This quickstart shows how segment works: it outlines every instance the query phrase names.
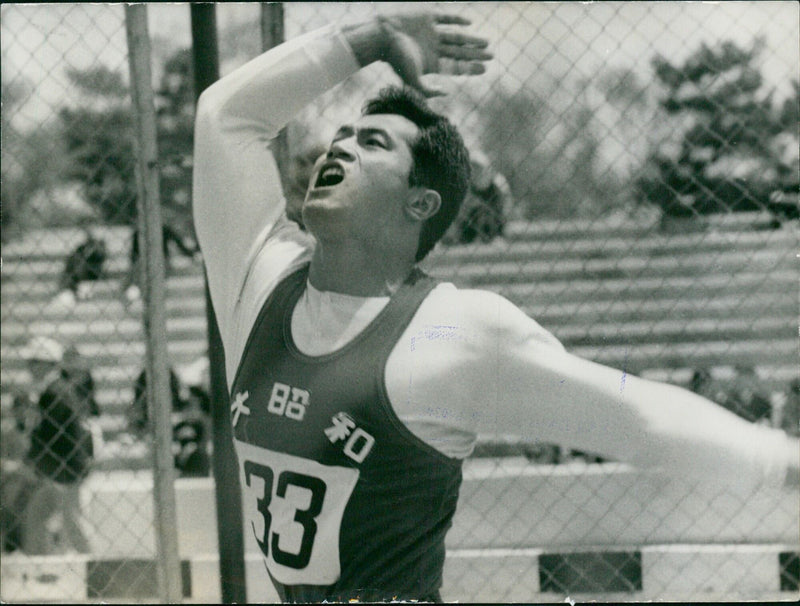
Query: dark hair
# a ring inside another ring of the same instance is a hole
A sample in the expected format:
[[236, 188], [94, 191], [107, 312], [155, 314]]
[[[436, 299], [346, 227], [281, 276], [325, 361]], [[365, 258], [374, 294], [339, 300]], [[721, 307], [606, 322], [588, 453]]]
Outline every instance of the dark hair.
[[412, 89], [391, 86], [381, 90], [376, 98], [367, 101], [362, 111], [362, 115], [385, 114], [397, 114], [413, 122], [420, 130], [418, 137], [412, 144], [411, 151], [414, 163], [409, 178], [410, 186], [423, 186], [437, 191], [441, 198], [441, 206], [438, 212], [426, 221], [422, 228], [416, 254], [415, 261], [420, 262], [444, 234], [457, 215], [468, 190], [470, 177], [469, 155], [462, 138], [453, 124], [445, 117], [433, 111], [422, 96]]

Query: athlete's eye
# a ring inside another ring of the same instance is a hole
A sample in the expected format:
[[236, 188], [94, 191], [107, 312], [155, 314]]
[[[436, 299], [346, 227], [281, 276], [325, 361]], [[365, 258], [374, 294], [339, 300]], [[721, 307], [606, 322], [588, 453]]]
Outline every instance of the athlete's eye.
[[371, 146], [375, 146], [379, 147], [384, 148], [386, 147], [385, 143], [381, 137], [375, 136], [371, 136], [366, 139], [366, 145]]

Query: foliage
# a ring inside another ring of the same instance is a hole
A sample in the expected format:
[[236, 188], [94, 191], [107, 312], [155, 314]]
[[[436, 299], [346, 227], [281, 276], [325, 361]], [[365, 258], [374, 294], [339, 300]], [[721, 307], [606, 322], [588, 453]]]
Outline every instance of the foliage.
[[662, 119], [670, 133], [648, 155], [642, 175], [637, 184], [641, 199], [659, 206], [665, 214], [678, 216], [768, 208], [770, 193], [782, 187], [781, 181], [793, 172], [780, 149], [785, 145], [787, 134], [796, 141], [796, 103], [776, 108], [771, 93], [764, 90], [763, 79], [756, 63], [764, 47], [764, 41], [757, 38], [749, 49], [744, 49], [729, 41], [724, 42], [714, 49], [704, 44], [681, 65], [675, 65], [659, 55], [651, 61], [655, 75], [666, 91], [661, 101]]
[[619, 195], [621, 185], [616, 173], [599, 169], [602, 140], [595, 123], [595, 111], [586, 101], [586, 89], [590, 84], [584, 81], [574, 84], [578, 91], [562, 92], [560, 98], [551, 96], [549, 102], [530, 89], [510, 90], [499, 85], [480, 100], [472, 100], [480, 114], [480, 145], [495, 169], [504, 175], [509, 182], [518, 215], [526, 219], [595, 214], [614, 205]]
[[[38, 193], [51, 191], [57, 184], [60, 167], [64, 154], [59, 143], [58, 127], [50, 123], [43, 124], [38, 128], [27, 131], [19, 129], [12, 119], [18, 107], [26, 102], [31, 94], [32, 86], [26, 79], [18, 78], [2, 81], [2, 125], [0, 131], [2, 155], [0, 183], [0, 198], [2, 206], [2, 238], [4, 242], [28, 227], [41, 221], [31, 203]], [[47, 217], [49, 221], [58, 219], [58, 213], [50, 212]]]
[[[87, 201], [98, 210], [105, 221], [114, 224], [133, 224], [136, 219], [136, 162], [134, 152], [134, 120], [127, 87], [121, 74], [101, 65], [83, 70], [67, 69], [67, 75], [73, 85], [83, 93], [83, 105], [77, 108], [64, 107], [59, 112], [70, 163], [64, 175], [68, 179], [76, 179], [83, 183]], [[164, 206], [175, 203], [184, 208], [180, 215], [187, 215], [191, 184], [191, 155], [193, 120], [193, 87], [190, 50], [182, 49], [172, 54], [165, 63], [159, 88], [156, 93], [159, 158], [161, 169], [161, 199]]]
[[179, 49], [170, 55], [165, 61], [159, 87], [156, 92], [157, 130], [160, 168], [160, 194], [162, 206], [165, 212], [164, 220], [184, 234], [191, 233], [191, 208], [192, 158], [195, 98], [192, 54], [190, 49]]
[[89, 97], [116, 99], [124, 99], [128, 93], [127, 87], [120, 73], [112, 70], [103, 64], [98, 64], [87, 69], [81, 70], [70, 67], [66, 69], [67, 77], [78, 90]]
[[2, 157], [2, 175], [0, 179], [0, 201], [2, 212], [3, 229], [0, 233], [4, 241], [9, 233], [9, 228], [16, 226], [19, 220], [18, 216], [22, 202], [30, 194], [32, 187], [32, 179], [25, 179], [27, 172], [20, 161], [19, 144], [19, 135], [8, 118], [26, 95], [25, 84], [17, 80], [9, 82], [3, 78], [0, 96], [2, 104], [2, 123], [0, 130]]
[[105, 221], [115, 224], [129, 224], [136, 216], [135, 203], [136, 199], [135, 166], [133, 151], [133, 117], [129, 108], [121, 105], [105, 109], [73, 108], [62, 108], [59, 113], [63, 126], [63, 130], [70, 161], [65, 177], [83, 182], [87, 201], [98, 210]]
[[135, 217], [136, 190], [133, 133], [134, 120], [128, 97], [128, 90], [121, 75], [102, 65], [97, 65], [84, 70], [67, 69], [66, 74], [70, 81], [83, 95], [81, 107], [62, 107], [59, 112], [69, 161], [64, 177], [82, 182], [87, 202], [98, 210], [105, 221], [114, 224], [129, 224]]

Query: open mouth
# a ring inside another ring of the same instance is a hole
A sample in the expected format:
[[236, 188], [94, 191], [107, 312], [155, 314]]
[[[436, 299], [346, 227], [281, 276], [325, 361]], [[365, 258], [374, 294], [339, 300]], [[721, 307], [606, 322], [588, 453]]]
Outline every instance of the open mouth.
[[316, 188], [325, 187], [331, 187], [337, 185], [343, 181], [345, 174], [344, 169], [337, 164], [329, 164], [322, 167], [318, 174], [314, 187]]

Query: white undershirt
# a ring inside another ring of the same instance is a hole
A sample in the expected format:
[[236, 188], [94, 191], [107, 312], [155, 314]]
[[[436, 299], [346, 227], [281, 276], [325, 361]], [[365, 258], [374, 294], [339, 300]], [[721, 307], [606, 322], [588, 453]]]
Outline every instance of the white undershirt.
[[340, 349], [357, 336], [380, 312], [388, 303], [391, 297], [360, 297], [318, 290], [308, 280], [305, 290], [299, 299], [292, 315], [291, 330], [295, 344], [302, 353], [309, 356], [320, 356], [332, 353]]
[[[378, 315], [390, 301], [390, 296], [362, 297], [318, 290], [307, 280], [306, 288], [296, 304], [291, 320], [292, 337], [297, 348], [307, 356], [322, 356], [338, 351], [358, 336]], [[428, 394], [425, 401], [412, 401], [399, 395], [392, 386], [407, 381], [397, 375], [402, 372], [402, 366], [387, 363], [387, 390], [393, 410], [409, 431], [422, 441], [448, 457], [461, 459], [470, 455], [477, 440], [477, 434], [440, 418], [433, 418], [425, 411], [427, 402], [447, 402], [447, 392], [450, 388], [446, 381], [439, 382], [435, 393]], [[416, 326], [420, 323], [411, 319], [411, 332], [417, 331]], [[444, 288], [451, 285], [441, 285], [433, 290]]]

